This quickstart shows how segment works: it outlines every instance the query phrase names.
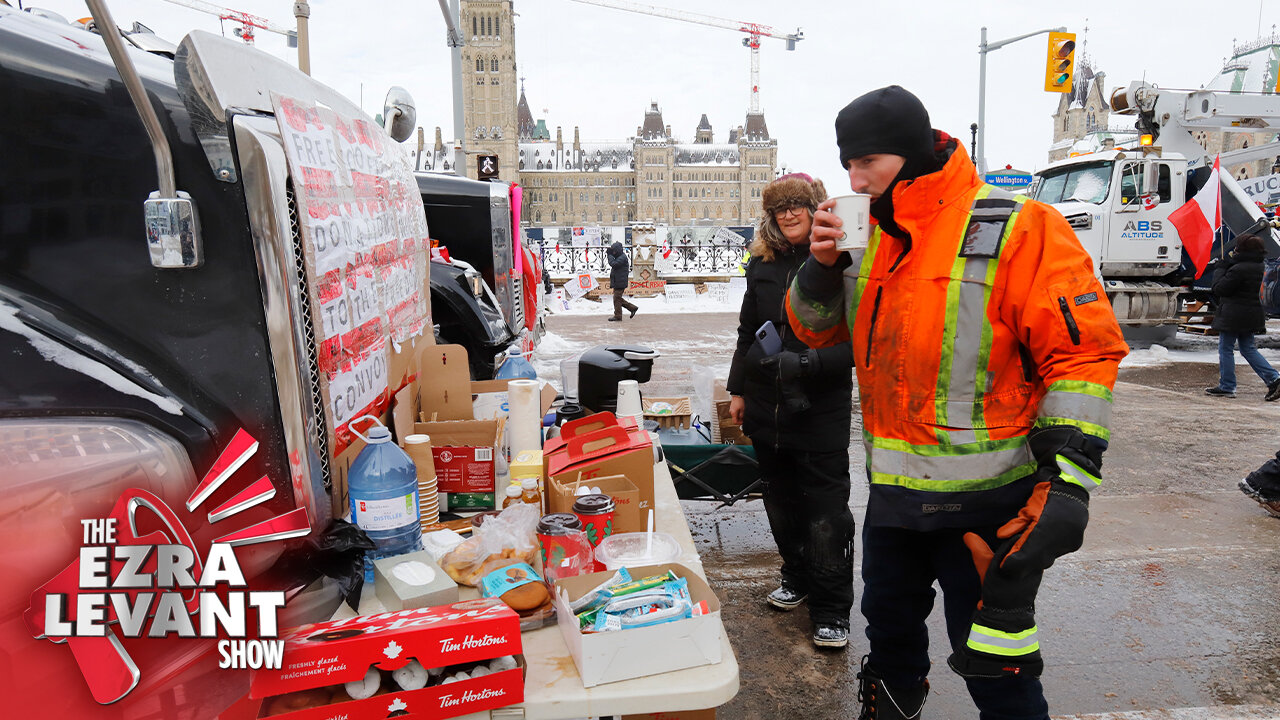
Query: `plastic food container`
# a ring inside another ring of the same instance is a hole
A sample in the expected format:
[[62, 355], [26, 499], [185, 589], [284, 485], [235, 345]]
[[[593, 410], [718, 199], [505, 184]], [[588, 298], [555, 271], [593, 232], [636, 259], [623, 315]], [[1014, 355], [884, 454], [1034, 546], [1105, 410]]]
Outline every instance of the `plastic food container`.
[[624, 567], [632, 567], [677, 562], [683, 551], [674, 537], [666, 533], [658, 532], [653, 533], [651, 548], [647, 548], [647, 532], [633, 532], [611, 535], [603, 539], [595, 550], [595, 559], [609, 571]]

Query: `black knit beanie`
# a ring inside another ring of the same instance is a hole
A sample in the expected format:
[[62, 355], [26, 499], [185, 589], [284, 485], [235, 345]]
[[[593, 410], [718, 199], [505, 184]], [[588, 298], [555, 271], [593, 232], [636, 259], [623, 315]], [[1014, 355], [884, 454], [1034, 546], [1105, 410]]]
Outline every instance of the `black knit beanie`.
[[937, 165], [934, 155], [934, 135], [927, 110], [916, 96], [898, 85], [891, 85], [867, 93], [853, 100], [840, 111], [835, 121], [835, 127], [842, 168], [847, 171], [849, 159], [877, 153], [887, 153], [901, 156], [907, 159], [899, 179], [909, 179], [923, 174]]

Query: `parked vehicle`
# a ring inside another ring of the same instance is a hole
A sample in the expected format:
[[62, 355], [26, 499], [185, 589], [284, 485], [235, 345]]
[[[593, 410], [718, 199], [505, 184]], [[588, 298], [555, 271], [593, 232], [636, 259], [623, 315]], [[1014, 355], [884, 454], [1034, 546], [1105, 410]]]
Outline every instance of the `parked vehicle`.
[[[1122, 328], [1162, 328], [1171, 335], [1179, 322], [1180, 298], [1190, 294], [1192, 276], [1177, 229], [1167, 218], [1187, 202], [1206, 181], [1215, 161], [1192, 133], [1202, 131], [1256, 131], [1280, 126], [1280, 101], [1276, 96], [1210, 91], [1171, 91], [1141, 81], [1115, 91], [1110, 102], [1114, 113], [1135, 116], [1138, 131], [1150, 137], [1150, 144], [1134, 149], [1105, 151], [1063, 159], [1038, 172], [1028, 193], [1034, 198], [1052, 204], [1064, 215], [1091, 256]], [[1263, 213], [1228, 172], [1221, 173], [1221, 221], [1232, 236], [1251, 230], [1266, 237], [1273, 256], [1279, 249]], [[1280, 154], [1280, 141], [1222, 154], [1221, 166]]]

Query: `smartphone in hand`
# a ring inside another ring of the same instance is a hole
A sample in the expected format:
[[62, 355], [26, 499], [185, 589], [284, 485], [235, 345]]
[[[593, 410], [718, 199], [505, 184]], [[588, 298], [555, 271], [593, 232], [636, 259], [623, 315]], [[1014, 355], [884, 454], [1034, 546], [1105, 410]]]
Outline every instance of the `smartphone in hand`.
[[766, 356], [771, 356], [781, 352], [783, 348], [782, 342], [772, 321], [766, 321], [755, 333], [755, 337], [760, 344]]

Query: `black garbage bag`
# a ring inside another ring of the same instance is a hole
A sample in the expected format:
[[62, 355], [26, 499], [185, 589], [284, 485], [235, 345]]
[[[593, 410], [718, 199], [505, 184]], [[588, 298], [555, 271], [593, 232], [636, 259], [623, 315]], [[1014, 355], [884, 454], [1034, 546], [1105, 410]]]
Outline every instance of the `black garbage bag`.
[[299, 579], [304, 587], [323, 575], [335, 579], [338, 583], [340, 595], [354, 611], [358, 611], [364, 580], [364, 560], [366, 552], [375, 549], [376, 545], [360, 527], [340, 519], [334, 519], [324, 531], [308, 538], [301, 544], [282, 555], [275, 566], [288, 577]]

